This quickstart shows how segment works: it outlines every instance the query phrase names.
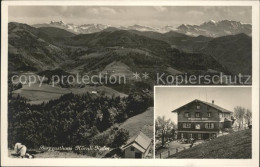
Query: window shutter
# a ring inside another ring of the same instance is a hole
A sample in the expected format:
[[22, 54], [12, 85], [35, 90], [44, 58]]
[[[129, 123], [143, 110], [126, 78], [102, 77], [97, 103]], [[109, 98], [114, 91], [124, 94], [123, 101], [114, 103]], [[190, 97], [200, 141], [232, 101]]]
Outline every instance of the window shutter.
[[214, 123], [212, 123], [212, 130], [214, 127]]
[[205, 123], [205, 127], [207, 130], [208, 126], [208, 123]]

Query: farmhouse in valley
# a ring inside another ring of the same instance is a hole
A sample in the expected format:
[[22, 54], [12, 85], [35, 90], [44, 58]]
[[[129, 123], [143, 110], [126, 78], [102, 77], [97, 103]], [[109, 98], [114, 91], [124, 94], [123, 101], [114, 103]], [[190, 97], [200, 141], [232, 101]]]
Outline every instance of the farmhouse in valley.
[[133, 136], [127, 143], [126, 145], [122, 147], [122, 149], [124, 153], [124, 157], [127, 158], [144, 158], [148, 155], [151, 145], [151, 139], [145, 135], [145, 134], [140, 131], [137, 135]]
[[225, 109], [214, 104], [214, 100], [210, 103], [195, 99], [187, 104], [184, 105], [173, 111], [171, 111], [178, 114], [178, 135], [177, 133], [178, 139], [188, 139], [192, 138], [200, 140], [201, 139], [208, 139], [214, 136], [215, 136], [226, 128], [231, 128], [235, 120], [233, 116], [233, 112]]

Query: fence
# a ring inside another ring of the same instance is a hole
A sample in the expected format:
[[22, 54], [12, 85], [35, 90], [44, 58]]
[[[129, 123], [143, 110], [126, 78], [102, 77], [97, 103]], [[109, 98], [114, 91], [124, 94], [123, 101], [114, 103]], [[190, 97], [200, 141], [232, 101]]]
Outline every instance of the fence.
[[[170, 157], [170, 156], [175, 154], [184, 150], [190, 149], [190, 145], [188, 146], [175, 148], [171, 148], [166, 151], [159, 153], [161, 154], [156, 155], [156, 158], [164, 159]], [[197, 142], [199, 143], [194, 143], [192, 147], [193, 147], [202, 143], [204, 142]]]
[[171, 156], [172, 155], [176, 154], [177, 152], [181, 152], [182, 151], [190, 148], [190, 146], [188, 146], [184, 147], [172, 148], [166, 151], [162, 152], [158, 155], [157, 156], [156, 158], [161, 158], [159, 159], [166, 158], [167, 158]]

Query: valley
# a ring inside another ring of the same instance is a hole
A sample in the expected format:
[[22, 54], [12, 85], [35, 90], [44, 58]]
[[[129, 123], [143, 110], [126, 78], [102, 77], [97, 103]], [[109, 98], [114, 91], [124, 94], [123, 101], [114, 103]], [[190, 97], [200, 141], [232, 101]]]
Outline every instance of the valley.
[[[9, 71], [22, 71], [27, 70], [40, 72], [41, 70], [61, 68], [70, 73], [97, 73], [103, 71], [116, 71], [120, 73], [119, 70], [109, 69], [111, 65], [118, 62], [125, 68], [123, 73], [129, 75], [133, 72], [140, 72], [149, 70], [163, 72], [169, 73], [167, 69], [172, 68], [183, 73], [194, 74], [202, 74], [209, 71], [209, 69], [233, 75], [244, 74], [251, 75], [252, 60], [251, 55], [251, 37], [244, 34], [231, 35], [213, 38], [200, 35], [195, 37], [177, 32], [171, 31], [164, 33], [153, 31], [121, 30], [109, 30], [85, 34], [77, 34], [55, 27], [45, 27], [35, 28], [28, 25], [17, 23], [9, 23]], [[28, 46], [31, 46], [29, 50]]]

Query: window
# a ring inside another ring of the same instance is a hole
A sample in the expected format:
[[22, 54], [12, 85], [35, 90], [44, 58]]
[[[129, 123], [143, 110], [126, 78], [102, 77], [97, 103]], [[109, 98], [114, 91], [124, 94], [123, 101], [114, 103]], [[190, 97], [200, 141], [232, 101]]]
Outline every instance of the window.
[[131, 147], [131, 151], [134, 151], [134, 147]]
[[200, 124], [196, 124], [195, 127], [195, 129], [200, 129]]
[[196, 112], [195, 115], [196, 118], [200, 118], [201, 116], [199, 112]]
[[185, 118], [191, 117], [190, 116], [189, 112], [185, 112]]
[[199, 109], [200, 109], [200, 105], [197, 105], [196, 108]]
[[208, 129], [213, 129], [214, 127], [214, 123], [205, 123], [205, 128]]
[[228, 113], [223, 113], [224, 117], [226, 118], [230, 118], [230, 114]]
[[212, 117], [211, 116], [211, 112], [208, 112], [207, 115], [208, 118]]
[[199, 141], [202, 137], [202, 136], [199, 132], [198, 137]]
[[183, 128], [191, 128], [191, 123], [183, 123]]

